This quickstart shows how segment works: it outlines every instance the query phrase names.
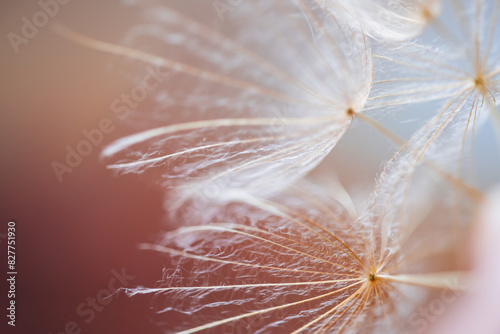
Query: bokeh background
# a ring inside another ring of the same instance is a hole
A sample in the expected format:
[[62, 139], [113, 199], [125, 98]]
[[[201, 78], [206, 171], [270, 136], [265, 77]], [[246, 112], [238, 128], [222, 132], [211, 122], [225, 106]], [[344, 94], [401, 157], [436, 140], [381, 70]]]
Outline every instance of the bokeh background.
[[[0, 333], [64, 333], [66, 324], [75, 321], [83, 333], [157, 333], [156, 328], [150, 323], [147, 299], [142, 305], [123, 296], [116, 297], [89, 323], [84, 322], [89, 317], [76, 314], [76, 306], [90, 298], [96, 298], [98, 292], [106, 288], [113, 277], [112, 270], [121, 271], [123, 267], [128, 275], [135, 276], [130, 285], [153, 285], [161, 276], [163, 265], [151, 256], [137, 251], [137, 243], [153, 238], [162, 223], [162, 193], [133, 178], [114, 178], [99, 161], [99, 154], [104, 144], [131, 132], [126, 125], [120, 124], [110, 109], [111, 102], [134, 86], [119, 73], [112, 70], [113, 57], [77, 46], [53, 34], [49, 25], [39, 29], [35, 37], [19, 47], [19, 52], [15, 53], [7, 37], [8, 32], [21, 33], [23, 17], [30, 18], [41, 9], [37, 1], [4, 1], [0, 4], [1, 40], [0, 56], [1, 170], [0, 210], [1, 310]], [[117, 14], [117, 1], [72, 1], [61, 6], [59, 12], [50, 22], [59, 21], [85, 33], [116, 42], [126, 30], [128, 17], [134, 15], [125, 10]], [[82, 131], [97, 128], [100, 120], [106, 117], [111, 119], [117, 126], [71, 173], [64, 174], [62, 183], [56, 176], [51, 165], [54, 160], [64, 163], [67, 145], [74, 148], [84, 138]], [[17, 289], [16, 294], [17, 316], [15, 329], [6, 325], [7, 292], [6, 277], [6, 246], [5, 235], [9, 219], [17, 222]]]
[[[127, 78], [115, 57], [76, 45], [53, 33], [49, 24], [59, 22], [80, 33], [110, 42], [118, 42], [136, 19], [138, 14], [118, 1], [74, 0], [59, 6], [58, 13], [25, 44], [20, 45], [16, 53], [7, 36], [12, 32], [21, 35], [24, 16], [30, 20], [41, 8], [37, 1], [3, 1], [0, 5], [0, 128], [0, 267], [2, 271], [0, 333], [64, 333], [68, 322], [75, 322], [82, 333], [160, 333], [152, 323], [148, 298], [132, 300], [117, 294], [88, 324], [76, 311], [77, 307], [106, 288], [113, 277], [112, 271], [123, 271], [134, 277], [129, 286], [152, 286], [161, 276], [166, 260], [137, 250], [138, 243], [154, 240], [159, 230], [167, 228], [169, 223], [164, 214], [162, 191], [134, 176], [113, 177], [99, 160], [99, 153], [106, 144], [136, 130], [131, 124], [120, 121], [111, 110], [112, 101], [131, 90], [135, 84]], [[360, 194], [368, 190], [384, 159], [390, 157], [394, 149], [380, 134], [362, 124], [355, 123], [352, 129], [319, 170], [335, 171], [353, 193]], [[81, 131], [96, 129], [103, 118], [110, 118], [115, 127], [72, 172], [64, 174], [61, 183], [52, 167], [54, 161], [65, 163], [67, 145], [73, 148], [85, 138]], [[16, 249], [17, 270], [16, 303], [16, 328], [8, 327], [4, 316], [7, 302], [5, 233], [10, 220], [17, 222]], [[498, 178], [498, 151], [490, 144], [493, 134], [487, 128], [476, 142], [480, 182], [485, 188]], [[432, 113], [431, 107], [409, 111], [403, 116], [384, 120], [388, 127], [403, 135], [411, 132], [416, 126], [401, 120]]]

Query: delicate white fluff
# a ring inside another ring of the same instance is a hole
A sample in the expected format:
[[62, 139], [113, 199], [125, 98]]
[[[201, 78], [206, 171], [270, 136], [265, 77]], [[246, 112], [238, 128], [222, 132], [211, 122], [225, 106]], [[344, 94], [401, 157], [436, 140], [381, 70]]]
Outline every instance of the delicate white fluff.
[[336, 144], [350, 125], [353, 113], [362, 109], [370, 90], [372, 70], [370, 50], [365, 37], [356, 21], [348, 19], [345, 11], [339, 10], [334, 11], [311, 0], [289, 1], [245, 1], [227, 13], [228, 19], [220, 22], [210, 6], [202, 19], [195, 20], [188, 15], [154, 2], [141, 3], [146, 23], [132, 29], [127, 41], [133, 48], [140, 48], [140, 54], [123, 48], [115, 52], [136, 61], [152, 62], [172, 72], [152, 98], [153, 105], [139, 112], [134, 116], [149, 120], [158, 127], [117, 140], [104, 150], [103, 155], [110, 168], [121, 173], [143, 173], [149, 175], [163, 187], [178, 187], [181, 180], [183, 185], [176, 199], [184, 199], [199, 195], [199, 189], [210, 187], [214, 184], [223, 189], [244, 189], [253, 194], [271, 194], [301, 177], [318, 164]]
[[[413, 327], [405, 320], [439, 288], [461, 289], [460, 259], [461, 239], [466, 233], [466, 229], [457, 229], [455, 234], [449, 230], [457, 225], [450, 217], [449, 203], [432, 198], [435, 211], [446, 219], [436, 219], [423, 215], [413, 215], [403, 223], [394, 215], [379, 210], [379, 205], [368, 205], [359, 217], [351, 217], [341, 205], [327, 195], [326, 189], [302, 183], [282, 194], [268, 199], [260, 199], [251, 196], [241, 197], [241, 203], [228, 205], [207, 225], [184, 227], [166, 234], [158, 244], [143, 244], [140, 248], [168, 255], [171, 260], [158, 287], [130, 289], [126, 291], [130, 296], [153, 295], [153, 307], [157, 314], [157, 322], [165, 332], [195, 333], [205, 331], [209, 333], [237, 332], [252, 333], [400, 333]], [[384, 193], [383, 200], [392, 195], [394, 209], [400, 208], [399, 193]], [[417, 206], [415, 211], [421, 211], [423, 207]], [[378, 216], [372, 220], [374, 211]]]
[[460, 1], [445, 1], [448, 11], [435, 19], [439, 22], [433, 27], [434, 33], [427, 37], [434, 39], [425, 44], [420, 41], [409, 41], [398, 44], [381, 43], [374, 54], [375, 70], [374, 85], [369, 98], [368, 108], [408, 104], [433, 100], [456, 101], [462, 93], [472, 94], [477, 91], [484, 95], [484, 99], [496, 100], [500, 91], [500, 58], [499, 27], [497, 20], [500, 8], [500, 2], [496, 0], [488, 1], [472, 1], [462, 5]]
[[366, 33], [370, 36], [382, 42], [386, 41], [390, 42], [403, 41], [417, 36], [439, 15], [440, 9], [440, 0], [327, 0], [332, 8], [341, 7], [346, 8], [353, 17], [361, 22]]
[[500, 96], [500, 52], [498, 16], [500, 9], [500, 0], [489, 1], [473, 1], [463, 4], [459, 1], [444, 2], [448, 7], [433, 28], [437, 34], [439, 42], [444, 45], [438, 47], [417, 42], [407, 42], [397, 45], [379, 44], [374, 52], [374, 61], [375, 71], [373, 88], [367, 103], [367, 109], [420, 104], [421, 108], [430, 108], [422, 102], [438, 101], [441, 105], [433, 116], [419, 133], [420, 139], [426, 141], [421, 147], [423, 153], [450, 166], [455, 166], [458, 176], [462, 171], [462, 159], [469, 151], [465, 144], [473, 142], [475, 129], [488, 118], [500, 135], [500, 117], [495, 105]]

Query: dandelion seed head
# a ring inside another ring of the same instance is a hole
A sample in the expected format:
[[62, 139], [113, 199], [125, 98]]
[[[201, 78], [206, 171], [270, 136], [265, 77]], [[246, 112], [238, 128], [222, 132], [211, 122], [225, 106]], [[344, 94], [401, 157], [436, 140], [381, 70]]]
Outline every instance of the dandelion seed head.
[[[304, 176], [332, 150], [351, 125], [353, 113], [363, 110], [369, 95], [373, 70], [369, 42], [359, 22], [351, 20], [346, 10], [333, 10], [312, 0], [302, 0], [293, 2], [254, 1], [242, 3], [231, 12], [232, 20], [224, 27], [214, 14], [212, 19], [198, 20], [185, 13], [154, 2], [142, 6], [147, 21], [132, 30], [119, 54], [136, 62], [155, 62], [173, 73], [162, 83], [162, 92], [151, 96], [154, 112], [152, 120], [165, 122], [169, 117], [160, 114], [179, 115], [187, 121], [183, 124], [167, 121], [167, 125], [151, 129], [117, 140], [103, 151], [103, 159], [109, 164], [108, 168], [121, 174], [131, 173], [143, 175], [165, 189], [173, 190], [172, 195], [176, 201], [171, 207], [181, 207], [184, 202], [197, 197], [222, 202], [232, 199], [229, 195], [239, 191], [262, 196], [269, 196]], [[146, 110], [140, 117], [148, 118], [152, 115]]]
[[[427, 30], [434, 42], [424, 43], [410, 40], [393, 47], [388, 43], [383, 43], [381, 48], [374, 53], [376, 70], [372, 89], [367, 108], [382, 108], [387, 109], [402, 106], [419, 106], [426, 108], [424, 103], [436, 102], [440, 105], [431, 119], [410, 140], [406, 146], [414, 148], [421, 147], [420, 152], [416, 153], [416, 162], [428, 159], [448, 170], [453, 168], [455, 173], [466, 179], [473, 179], [474, 168], [472, 164], [464, 165], [464, 161], [473, 154], [474, 140], [476, 129], [489, 123], [498, 130], [500, 122], [495, 106], [500, 93], [498, 77], [499, 73], [497, 61], [499, 53], [497, 16], [499, 12], [499, 3], [495, 1], [474, 1], [465, 3], [449, 1], [442, 1], [447, 9], [437, 16]], [[435, 45], [436, 39], [441, 45]]]
[[[218, 212], [209, 224], [182, 228], [165, 234], [160, 243], [141, 247], [179, 259], [178, 272], [155, 289], [142, 289], [136, 292], [153, 295], [161, 325], [173, 329], [193, 333], [203, 330], [216, 333], [231, 328], [249, 327], [251, 332], [267, 333], [292, 332], [329, 332], [347, 331], [369, 333], [399, 333], [409, 325], [397, 321], [406, 318], [432, 295], [433, 289], [445, 286], [447, 278], [456, 274], [438, 272], [462, 269], [453, 260], [459, 253], [450, 237], [444, 240], [442, 232], [450, 227], [426, 218], [419, 217], [404, 223], [386, 210], [378, 211], [374, 220], [371, 212], [372, 204], [358, 217], [353, 217], [321, 187], [307, 183], [301, 183], [282, 194], [266, 199], [248, 196]], [[174, 322], [163, 321], [173, 314], [173, 310], [190, 316]], [[391, 196], [398, 197], [399, 193], [390, 188], [382, 191], [393, 191]], [[387, 199], [383, 196], [377, 200], [382, 203]], [[393, 200], [391, 205], [399, 206], [398, 202]], [[405, 181], [394, 179], [397, 184]], [[429, 239], [432, 235], [439, 239]]]

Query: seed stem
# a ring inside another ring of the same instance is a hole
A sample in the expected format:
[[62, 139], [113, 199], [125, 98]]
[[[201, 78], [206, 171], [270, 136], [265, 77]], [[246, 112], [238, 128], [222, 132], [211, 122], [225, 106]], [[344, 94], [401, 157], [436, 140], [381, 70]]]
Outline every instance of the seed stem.
[[377, 274], [377, 279], [386, 280], [386, 281], [433, 288], [445, 288], [453, 290], [465, 290], [467, 285], [467, 272], [453, 271], [451, 272], [446, 272], [423, 274], [403, 274], [399, 275]]
[[[462, 191], [465, 194], [469, 196], [472, 200], [480, 201], [484, 196], [482, 192], [474, 187], [467, 184], [462, 180], [449, 173], [444, 170], [431, 160], [427, 158], [423, 160], [425, 165], [439, 175], [445, 180]], [[372, 118], [362, 113], [355, 113], [355, 117], [364, 122], [382, 134], [395, 144], [399, 146], [402, 146], [406, 144], [404, 140], [398, 136], [381, 124]], [[497, 114], [498, 120], [498, 127], [499, 141], [500, 139], [500, 115]], [[411, 145], [407, 145], [407, 150], [411, 149]]]

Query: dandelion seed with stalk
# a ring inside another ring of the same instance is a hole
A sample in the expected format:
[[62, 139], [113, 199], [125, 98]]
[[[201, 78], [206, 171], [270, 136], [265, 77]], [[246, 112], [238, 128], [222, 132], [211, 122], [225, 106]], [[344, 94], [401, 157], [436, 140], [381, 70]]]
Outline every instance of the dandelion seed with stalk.
[[[500, 92], [500, 48], [497, 23], [500, 6], [500, 1], [494, 0], [489, 1], [477, 0], [464, 3], [459, 0], [441, 2], [447, 10], [438, 15], [430, 26], [447, 46], [436, 47], [410, 41], [395, 46], [383, 41], [374, 54], [376, 71], [372, 92], [367, 103], [367, 109], [420, 103], [428, 101], [440, 101], [442, 106], [433, 117], [419, 132], [419, 140], [426, 141], [419, 155], [421, 159], [424, 155], [454, 168], [458, 175], [462, 174], [462, 162], [464, 155], [464, 148], [469, 141], [472, 150], [477, 124], [485, 123], [488, 116], [500, 137], [500, 117], [495, 105]], [[454, 147], [457, 154], [447, 153], [443, 159], [439, 156], [445, 151], [453, 151]], [[447, 130], [448, 136], [442, 136]]]
[[[303, 176], [321, 161], [336, 144], [349, 127], [354, 115], [362, 110], [370, 90], [372, 73], [370, 49], [359, 23], [346, 19], [348, 13], [319, 6], [314, 0], [300, 0], [288, 2], [252, 1], [244, 3], [232, 14], [234, 27], [229, 26], [221, 32], [168, 7], [153, 2], [142, 5], [147, 22], [130, 31], [131, 45], [164, 45], [168, 51], [165, 56], [127, 46], [115, 45], [85, 37], [60, 26], [56, 28], [59, 33], [73, 41], [95, 49], [167, 68], [174, 73], [165, 90], [171, 94], [167, 104], [160, 93], [155, 103], [167, 116], [170, 109], [176, 108], [184, 114], [194, 115], [195, 121], [158, 127], [117, 140], [103, 151], [103, 157], [112, 163], [108, 167], [121, 173], [150, 173], [155, 181], [165, 188], [173, 187], [178, 190], [175, 196], [178, 206], [186, 199], [194, 196], [192, 189], [224, 179], [227, 189], [243, 189], [250, 193], [261, 195], [271, 194]], [[276, 118], [273, 113], [276, 108], [286, 111], [286, 116]], [[202, 94], [196, 89], [203, 85]]]

